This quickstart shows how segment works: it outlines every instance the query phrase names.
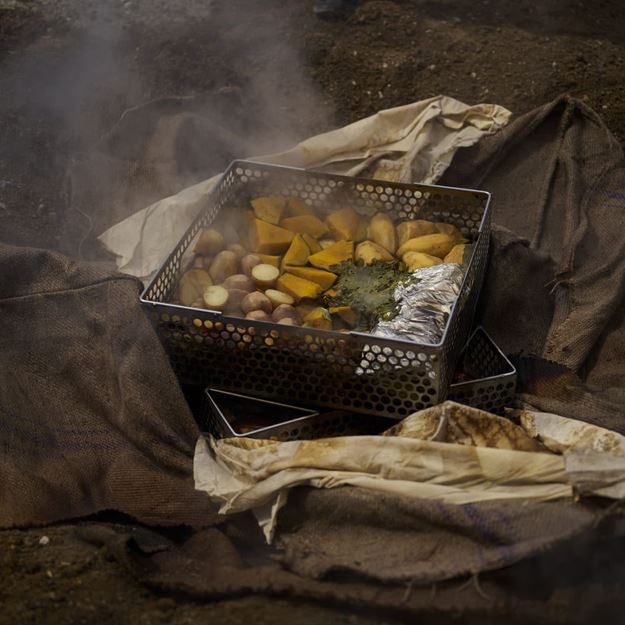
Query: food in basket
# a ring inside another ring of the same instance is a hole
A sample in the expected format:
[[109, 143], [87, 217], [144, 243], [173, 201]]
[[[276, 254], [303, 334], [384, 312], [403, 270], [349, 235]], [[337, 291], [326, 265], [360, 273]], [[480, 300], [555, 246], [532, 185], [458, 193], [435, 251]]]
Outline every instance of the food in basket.
[[471, 246], [456, 225], [416, 219], [395, 223], [387, 213], [379, 212], [368, 218], [347, 205], [325, 216], [300, 198], [267, 196], [253, 198], [235, 227], [219, 218], [215, 225], [199, 233], [193, 249], [195, 254], [180, 280], [177, 294], [180, 304], [221, 311], [230, 316], [328, 330], [371, 330], [378, 322], [392, 319], [397, 312], [393, 294], [398, 284], [413, 272], [445, 263], [465, 264]]
[[215, 284], [221, 284], [224, 280], [238, 271], [239, 260], [235, 253], [227, 250], [223, 250], [216, 255], [210, 265], [209, 269], [209, 273], [212, 279]]
[[281, 305], [287, 305], [292, 306], [295, 302], [294, 298], [288, 294], [274, 289], [266, 289], [265, 294], [271, 302], [275, 309]]
[[227, 289], [219, 285], [213, 285], [205, 288], [203, 295], [203, 300], [206, 307], [211, 310], [224, 310], [229, 298], [229, 293]]
[[251, 274], [253, 280], [258, 288], [262, 290], [272, 288], [275, 284], [280, 275], [280, 270], [276, 267], [269, 264], [261, 263], [253, 267]]
[[180, 280], [178, 297], [181, 303], [185, 306], [191, 306], [195, 302], [203, 298], [203, 294], [205, 289], [213, 284], [212, 280], [208, 272], [202, 269], [191, 269], [183, 274]]
[[225, 243], [223, 235], [217, 230], [213, 228], [203, 231], [195, 245], [194, 252], [199, 255], [205, 256], [214, 255], [223, 250]]
[[264, 293], [258, 291], [250, 293], [241, 301], [241, 310], [245, 315], [257, 310], [261, 310], [268, 314], [272, 312], [273, 308], [271, 301]]
[[390, 255], [395, 254], [397, 247], [397, 237], [395, 225], [388, 215], [384, 213], [376, 213], [370, 220], [367, 232], [369, 239], [388, 251]]
[[355, 261], [361, 261], [366, 265], [371, 265], [374, 261], [389, 262], [395, 259], [393, 255], [384, 247], [372, 241], [365, 241], [358, 244], [355, 251]]

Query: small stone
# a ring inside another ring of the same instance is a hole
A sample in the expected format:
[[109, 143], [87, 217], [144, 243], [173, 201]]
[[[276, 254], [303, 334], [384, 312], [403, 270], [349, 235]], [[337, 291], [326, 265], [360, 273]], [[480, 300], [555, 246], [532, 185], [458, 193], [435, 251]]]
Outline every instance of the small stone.
[[39, 540], [39, 544], [43, 546], [47, 545], [51, 542], [50, 541], [49, 537], [44, 535]]
[[46, 572], [46, 576], [49, 578], [52, 578], [53, 576], [53, 575], [52, 571], [48, 569]]
[[476, 72], [471, 72], [471, 78], [475, 79], [477, 76]]
[[434, 64], [432, 64], [428, 66], [428, 68], [430, 71], [434, 71], [436, 69], [436, 65]]

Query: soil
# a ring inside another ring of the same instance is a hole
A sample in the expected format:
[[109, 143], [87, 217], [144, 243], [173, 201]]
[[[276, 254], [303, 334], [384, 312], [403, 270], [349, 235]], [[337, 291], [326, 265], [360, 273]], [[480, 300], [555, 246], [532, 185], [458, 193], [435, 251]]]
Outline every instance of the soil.
[[[599, 112], [621, 142], [625, 141], [625, 13], [620, 0], [575, 1], [571, 0], [364, 0], [349, 18], [326, 22], [313, 17], [311, 0], [230, 0], [223, 2], [204, 0], [0, 0], [0, 239], [13, 244], [57, 248], [69, 217], [67, 168], [95, 146], [127, 109], [160, 97], [236, 94], [237, 112], [224, 122], [232, 132], [249, 136], [244, 148], [255, 154], [358, 119], [383, 109], [444, 93], [468, 103], [495, 102], [519, 115], [566, 91], [582, 99]], [[51, 528], [0, 532], [0, 623], [181, 623], [306, 622], [365, 623], [382, 622], [373, 615], [347, 613], [321, 606], [253, 597], [203, 605], [181, 597], [158, 596], [135, 582], [107, 553], [77, 539], [74, 523]], [[217, 152], [208, 147], [200, 179], [218, 171], [237, 153]]]

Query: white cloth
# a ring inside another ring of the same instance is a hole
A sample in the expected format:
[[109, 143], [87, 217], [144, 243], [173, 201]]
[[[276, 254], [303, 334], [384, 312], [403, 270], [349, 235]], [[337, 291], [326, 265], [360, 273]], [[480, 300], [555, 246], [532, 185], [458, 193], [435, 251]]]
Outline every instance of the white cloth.
[[505, 419], [451, 402], [412, 414], [382, 436], [353, 436], [305, 441], [278, 442], [249, 439], [199, 440], [196, 447], [194, 466], [195, 485], [220, 504], [224, 514], [248, 510], [254, 511], [268, 541], [272, 538], [278, 510], [286, 502], [288, 489], [298, 485], [331, 488], [348, 485], [420, 498], [431, 498], [459, 504], [493, 499], [514, 498], [548, 499], [572, 495], [572, 489], [567, 478], [564, 459], [560, 456], [547, 452], [518, 426]]
[[[254, 512], [268, 542], [272, 540], [279, 510], [286, 503], [289, 489], [299, 485], [326, 488], [353, 486], [411, 497], [435, 499], [460, 504], [497, 499], [521, 499], [546, 500], [572, 496], [574, 491], [618, 499], [625, 495], [625, 454], [620, 447], [614, 447], [611, 453], [598, 453], [596, 442], [608, 432], [581, 422], [542, 413], [523, 412], [520, 427], [506, 419], [452, 402], [446, 402], [409, 416], [382, 436], [353, 436], [305, 441], [277, 442], [246, 438], [217, 440], [200, 438], [196, 446], [194, 462], [195, 486], [221, 505], [220, 512], [226, 514], [249, 510]], [[554, 426], [565, 422], [569, 432], [576, 430], [584, 434], [558, 443], [558, 453], [548, 450], [553, 440]]]
[[[288, 151], [277, 154], [254, 157], [255, 161], [319, 170], [353, 176], [371, 167], [372, 177], [396, 181], [433, 183], [445, 172], [458, 148], [473, 145], [486, 135], [496, 132], [508, 123], [511, 113], [503, 107], [491, 104], [466, 105], [450, 97], [436, 97], [383, 111], [342, 128], [309, 138]], [[104, 247], [115, 256], [119, 270], [145, 280], [156, 270], [175, 246], [205, 203], [219, 176], [215, 176], [145, 208], [104, 232], [99, 238]]]

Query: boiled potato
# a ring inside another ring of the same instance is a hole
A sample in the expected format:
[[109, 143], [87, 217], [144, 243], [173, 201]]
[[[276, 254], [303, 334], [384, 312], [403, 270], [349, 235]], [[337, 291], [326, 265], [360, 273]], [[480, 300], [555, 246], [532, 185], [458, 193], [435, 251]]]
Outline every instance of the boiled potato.
[[216, 284], [222, 283], [228, 277], [237, 273], [239, 264], [239, 260], [234, 252], [226, 250], [223, 250], [217, 254], [210, 265], [209, 272], [211, 277]]
[[213, 284], [211, 277], [207, 271], [200, 269], [191, 269], [183, 274], [179, 283], [179, 291], [178, 295], [181, 303], [185, 306], [190, 306], [198, 300], [203, 298], [204, 289]]

